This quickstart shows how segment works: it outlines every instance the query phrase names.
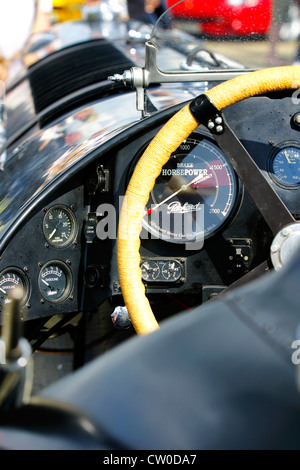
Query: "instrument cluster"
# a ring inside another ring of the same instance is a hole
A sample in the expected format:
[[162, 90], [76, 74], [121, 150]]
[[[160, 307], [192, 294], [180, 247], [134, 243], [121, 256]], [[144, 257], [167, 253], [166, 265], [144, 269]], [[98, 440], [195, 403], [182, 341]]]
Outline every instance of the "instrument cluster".
[[55, 313], [61, 313], [72, 310], [78, 310], [78, 272], [81, 261], [81, 232], [80, 227], [84, 218], [83, 211], [83, 188], [77, 188], [55, 199], [46, 206], [37, 211], [27, 224], [20, 228], [10, 243], [9, 249], [5, 250], [0, 261], [0, 319], [3, 308], [9, 301], [8, 295], [11, 290], [17, 287], [22, 288], [24, 295], [22, 309], [22, 319], [42, 318]]

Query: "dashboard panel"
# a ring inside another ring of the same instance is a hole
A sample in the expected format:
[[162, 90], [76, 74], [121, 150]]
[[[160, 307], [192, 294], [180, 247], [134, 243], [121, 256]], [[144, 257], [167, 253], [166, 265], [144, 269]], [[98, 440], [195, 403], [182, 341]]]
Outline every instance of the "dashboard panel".
[[[105, 300], [112, 299], [115, 304], [122, 304], [117, 265], [116, 242], [119, 213], [129, 179], [139, 157], [150, 140], [154, 137], [166, 118], [159, 121], [157, 116], [147, 118], [129, 132], [125, 130], [121, 139], [115, 138], [107, 151], [99, 150], [71, 175], [67, 183], [56, 182], [53, 190], [35, 210], [29, 211], [22, 224], [14, 234], [1, 255], [0, 264], [0, 303], [2, 308], [7, 300], [7, 291], [21, 284], [26, 292], [22, 313], [24, 320], [44, 319], [61, 313], [97, 310]], [[176, 296], [188, 307], [207, 301], [269, 257], [272, 234], [248, 193], [205, 126], [200, 126], [171, 157], [168, 163], [163, 169], [150, 196], [141, 233], [141, 268], [147, 294], [153, 299]], [[292, 102], [288, 93], [263, 97], [256, 97], [228, 108], [225, 112], [227, 120], [267, 179], [296, 218], [300, 215], [299, 199], [300, 173], [299, 127], [294, 117], [300, 110]], [[167, 213], [160, 210], [165, 205]]]
[[[0, 295], [1, 309], [7, 301], [7, 294], [9, 290], [18, 284], [22, 283], [25, 291], [25, 300], [22, 311], [23, 320], [46, 317], [55, 314], [78, 310], [79, 299], [78, 286], [78, 274], [81, 261], [81, 225], [84, 217], [83, 194], [83, 187], [78, 187], [55, 199], [55, 203], [51, 203], [40, 210], [18, 231], [1, 258], [1, 267], [0, 280], [1, 288]], [[61, 225], [62, 243], [59, 237], [55, 238], [52, 228], [52, 236], [49, 241], [48, 219], [52, 219], [57, 210], [56, 229], [60, 230]], [[67, 235], [68, 226], [63, 228], [65, 221], [60, 216], [64, 212], [72, 215], [75, 230], [72, 235]], [[67, 236], [69, 243], [64, 243]]]

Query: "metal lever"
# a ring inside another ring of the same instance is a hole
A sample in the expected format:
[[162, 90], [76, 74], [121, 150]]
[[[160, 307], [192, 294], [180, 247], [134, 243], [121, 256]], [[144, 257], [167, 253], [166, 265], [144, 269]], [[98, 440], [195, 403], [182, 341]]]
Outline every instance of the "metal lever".
[[32, 381], [31, 348], [26, 339], [21, 336], [20, 308], [23, 292], [21, 288], [14, 288], [10, 294], [9, 300], [3, 311], [3, 317], [4, 321], [2, 338], [0, 338], [0, 414], [7, 412], [22, 405], [29, 399], [31, 391]]

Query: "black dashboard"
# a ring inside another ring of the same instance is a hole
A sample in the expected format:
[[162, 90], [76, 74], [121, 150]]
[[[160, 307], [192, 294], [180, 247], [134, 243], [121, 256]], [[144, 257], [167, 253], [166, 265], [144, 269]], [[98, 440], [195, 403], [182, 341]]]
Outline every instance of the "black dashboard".
[[[7, 299], [7, 294], [12, 287], [20, 283], [26, 292], [22, 314], [24, 320], [45, 319], [57, 314], [95, 310], [109, 297], [116, 304], [122, 304], [117, 265], [116, 242], [119, 211], [131, 173], [142, 151], [174, 110], [156, 114], [124, 131], [121, 138], [113, 137], [108, 145], [95, 151], [79, 168], [72, 169], [63, 181], [58, 180], [34, 209], [28, 210], [17, 230], [13, 234], [0, 256], [0, 296], [1, 310]], [[181, 308], [200, 304], [210, 299], [269, 257], [272, 234], [241, 181], [237, 178], [225, 157], [206, 128], [200, 126], [170, 159], [152, 192], [146, 216], [151, 215], [167, 201], [169, 230], [166, 226], [164, 215], [145, 222], [141, 236], [141, 265], [146, 292], [155, 304], [166, 296], [177, 298]], [[293, 103], [288, 93], [253, 98], [227, 108], [224, 113], [230, 125], [242, 142], [268, 181], [297, 220], [300, 213], [299, 201], [300, 177], [299, 156], [300, 152], [298, 115], [300, 106]], [[189, 214], [189, 231], [182, 232], [182, 222], [176, 223], [183, 214]]]

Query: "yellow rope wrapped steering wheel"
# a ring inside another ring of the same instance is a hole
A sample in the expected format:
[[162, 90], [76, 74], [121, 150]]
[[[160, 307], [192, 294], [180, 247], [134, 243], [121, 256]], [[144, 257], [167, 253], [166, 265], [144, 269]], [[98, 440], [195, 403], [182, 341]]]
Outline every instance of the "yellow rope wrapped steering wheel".
[[[172, 154], [180, 145], [199, 125], [199, 117], [195, 118], [190, 109], [190, 105], [186, 105], [167, 122], [148, 146], [137, 165], [129, 183], [120, 215], [117, 250], [119, 277], [123, 298], [133, 325], [138, 334], [145, 335], [159, 328], [149, 302], [145, 294], [145, 287], [142, 281], [139, 250], [140, 246], [140, 234], [146, 205], [149, 199], [149, 195], [162, 168], [167, 162]], [[300, 66], [291, 66], [266, 69], [239, 76], [215, 87], [206, 92], [206, 96], [215, 107], [220, 111], [233, 104], [253, 96], [270, 92], [300, 87]]]

